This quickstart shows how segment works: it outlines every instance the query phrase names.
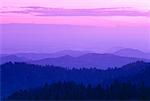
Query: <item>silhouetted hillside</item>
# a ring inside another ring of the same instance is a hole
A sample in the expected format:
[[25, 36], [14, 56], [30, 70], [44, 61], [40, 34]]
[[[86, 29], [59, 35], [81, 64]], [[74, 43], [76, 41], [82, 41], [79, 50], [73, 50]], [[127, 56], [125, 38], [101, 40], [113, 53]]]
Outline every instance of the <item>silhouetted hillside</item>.
[[58, 99], [56, 100], [98, 100], [98, 99], [102, 100], [106, 99], [104, 100], [150, 100], [150, 87], [145, 87], [143, 83], [137, 86], [136, 85], [132, 85], [130, 82], [126, 83], [119, 83], [118, 81], [114, 81], [109, 87], [105, 88], [104, 88], [99, 84], [95, 85], [97, 86], [88, 85], [86, 86], [82, 84], [78, 84], [74, 82], [61, 82], [55, 83], [48, 85], [47, 82], [44, 86], [32, 89], [20, 90], [10, 95], [7, 99], [10, 100], [47, 100], [49, 99], [54, 100]]
[[95, 85], [99, 83], [104, 87], [108, 86], [115, 80], [119, 80], [119, 82], [127, 82], [129, 81], [134, 84], [139, 84], [142, 82], [144, 82], [145, 86], [150, 86], [150, 63], [140, 62], [133, 63], [126, 65], [121, 68], [117, 69], [118, 68], [104, 70], [96, 69], [95, 68], [91, 69], [84, 69], [86, 68], [80, 69], [68, 69], [60, 67], [52, 66], [42, 66], [29, 64], [23, 63], [13, 63], [9, 62], [0, 66], [1, 68], [1, 77], [2, 95], [6, 95], [10, 94], [15, 91], [19, 89], [21, 89], [39, 86], [44, 85], [42, 84], [46, 82], [51, 83], [62, 81], [73, 81], [77, 83], [82, 83], [86, 85], [88, 84]]

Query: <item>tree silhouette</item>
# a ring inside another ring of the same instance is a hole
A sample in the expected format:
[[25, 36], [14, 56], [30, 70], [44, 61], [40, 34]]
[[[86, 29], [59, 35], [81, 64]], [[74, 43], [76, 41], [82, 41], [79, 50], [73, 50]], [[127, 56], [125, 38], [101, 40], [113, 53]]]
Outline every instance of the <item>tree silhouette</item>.
[[113, 100], [120, 99], [119, 100], [123, 99], [126, 100], [130, 99], [130, 100], [134, 99], [134, 100], [138, 99], [143, 100], [149, 100], [150, 98], [150, 63], [142, 62], [139, 62], [141, 61], [129, 64], [126, 65], [121, 68], [114, 68], [106, 70], [102, 70], [94, 68], [86, 69], [87, 68], [79, 69], [66, 69], [62, 67], [54, 66], [48, 66], [50, 65], [44, 66], [36, 65], [24, 63], [14, 63], [10, 62], [5, 64], [0, 65], [1, 71], [1, 82], [2, 94], [7, 94], [7, 99], [15, 100], [19, 99], [20, 100], [32, 100], [39, 99], [37, 100], [57, 99], [61, 99], [66, 100], [64, 99], [82, 100], [80, 99], [89, 100], [95, 100], [100, 99], [105, 100], [115, 99]]
[[47, 99], [56, 100], [56, 99], [63, 100], [79, 100], [83, 99], [88, 100], [100, 100], [104, 99], [119, 100], [150, 100], [150, 88], [143, 85], [141, 86], [137, 86], [133, 85], [130, 83], [120, 83], [116, 81], [110, 85], [108, 88], [102, 88], [100, 84], [99, 84], [95, 86], [88, 85], [78, 84], [74, 82], [61, 82], [55, 83], [48, 85], [47, 83], [42, 87], [40, 87], [28, 90], [19, 90], [19, 91], [14, 93], [7, 98], [9, 100], [26, 100], [24, 99], [31, 100], [49, 100]]

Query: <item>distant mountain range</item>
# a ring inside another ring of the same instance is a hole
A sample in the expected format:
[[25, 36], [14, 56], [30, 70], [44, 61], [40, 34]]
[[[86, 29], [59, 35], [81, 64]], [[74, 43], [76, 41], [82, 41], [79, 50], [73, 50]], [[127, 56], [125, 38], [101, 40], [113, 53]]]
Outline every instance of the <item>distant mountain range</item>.
[[37, 60], [47, 58], [54, 58], [63, 56], [68, 55], [75, 57], [80, 56], [87, 53], [90, 53], [90, 51], [84, 51], [70, 50], [62, 50], [64, 51], [60, 51], [52, 53], [21, 53], [13, 54], [20, 57], [24, 57], [29, 59], [32, 60]]
[[53, 53], [19, 53], [11, 55], [6, 55], [6, 54], [1, 56], [1, 64], [11, 61], [14, 62], [25, 62], [34, 64], [45, 65], [49, 65], [62, 66], [68, 68], [75, 68], [73, 67], [80, 68], [95, 68], [106, 69], [110, 67], [120, 67], [124, 65], [132, 62], [141, 61], [150, 62], [150, 54], [134, 49], [131, 49], [127, 48], [125, 49], [121, 49], [115, 52], [110, 54], [106, 53], [105, 54], [93, 53], [89, 51], [80, 51], [66, 50]]
[[116, 55], [122, 56], [129, 57], [141, 58], [150, 59], [150, 53], [146, 53], [141, 51], [137, 49], [126, 48], [122, 49], [121, 49], [113, 53]]
[[43, 59], [48, 58], [54, 58], [63, 56], [68, 55], [75, 57], [88, 53], [90, 53], [90, 51], [83, 51], [69, 50], [62, 50], [64, 51], [60, 51], [52, 53], [23, 53], [9, 54], [0, 54], [1, 62], [0, 62], [1, 64], [4, 63], [11, 61], [14, 62], [19, 62], [23, 61], [22, 62], [26, 61], [30, 61]]
[[24, 57], [20, 57], [15, 55], [5, 55], [7, 54], [3, 55], [0, 57], [0, 64], [2, 64], [10, 61], [13, 62], [23, 62], [30, 61], [28, 59]]
[[111, 54], [105, 54], [91, 53], [87, 53], [89, 54], [85, 54], [77, 57], [73, 57], [68, 55], [56, 58], [49, 58], [38, 60], [32, 61], [28, 63], [43, 65], [47, 65], [62, 66], [68, 68], [93, 68], [106, 69], [110, 67], [120, 67], [126, 64], [133, 62], [140, 61], [144, 61], [148, 62], [149, 61], [150, 63], [150, 60], [146, 59], [137, 58], [125, 57], [115, 55]]

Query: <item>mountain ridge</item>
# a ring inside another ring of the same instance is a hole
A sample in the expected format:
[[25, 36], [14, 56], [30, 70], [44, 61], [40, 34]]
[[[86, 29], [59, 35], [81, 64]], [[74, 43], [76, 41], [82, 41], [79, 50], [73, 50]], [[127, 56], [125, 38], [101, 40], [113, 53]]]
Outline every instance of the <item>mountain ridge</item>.
[[92, 53], [89, 53], [82, 55], [78, 57], [65, 56], [56, 58], [48, 58], [35, 61], [32, 61], [28, 63], [43, 65], [50, 65], [61, 66], [71, 68], [75, 67], [82, 68], [90, 68], [94, 67], [102, 69], [106, 69], [110, 67], [120, 67], [126, 64], [137, 61], [141, 61], [142, 60], [148, 62], [146, 61], [150, 61], [150, 60], [146, 59], [135, 58], [127, 57], [118, 56], [113, 54], [106, 54]]
[[125, 48], [121, 49], [113, 53], [116, 55], [129, 57], [142, 58], [150, 59], [150, 53], [146, 53], [137, 49], [128, 48]]
[[2, 92], [5, 96], [5, 94], [9, 94], [19, 89], [21, 89], [39, 86], [46, 82], [51, 83], [57, 82], [60, 81], [73, 81], [78, 83], [89, 84], [95, 85], [95, 84], [99, 83], [104, 86], [106, 86], [110, 84], [115, 80], [119, 80], [121, 82], [130, 82], [135, 84], [144, 82], [146, 86], [149, 86], [150, 88], [150, 81], [149, 83], [150, 75], [150, 63], [140, 61], [138, 62], [130, 63], [130, 64], [120, 67], [122, 68], [117, 68], [104, 70], [92, 68], [88, 69], [87, 68], [79, 69], [69, 69], [61, 67], [53, 66], [43, 66], [30, 64], [24, 63], [13, 63], [11, 62], [0, 65], [2, 73], [2, 78], [1, 82], [2, 86]]

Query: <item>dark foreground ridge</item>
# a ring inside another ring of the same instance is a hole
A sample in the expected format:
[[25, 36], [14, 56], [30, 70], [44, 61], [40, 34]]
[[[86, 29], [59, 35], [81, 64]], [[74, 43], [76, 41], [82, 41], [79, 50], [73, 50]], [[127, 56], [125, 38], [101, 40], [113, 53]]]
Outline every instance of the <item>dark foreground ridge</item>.
[[145, 87], [144, 84], [138, 85], [135, 86], [128, 82], [129, 83], [119, 83], [118, 81], [114, 81], [110, 86], [104, 89], [100, 84], [99, 84], [95, 86], [88, 85], [86, 86], [82, 84], [77, 84], [74, 82], [61, 82], [55, 83], [48, 85], [47, 82], [44, 86], [32, 89], [20, 90], [7, 97], [7, 100], [50, 100], [48, 99], [55, 100], [84, 100], [124, 100], [150, 100], [150, 87]]
[[[72, 96], [68, 94], [76, 95], [79, 91], [81, 95], [86, 93], [88, 89], [85, 87], [90, 87], [90, 86], [87, 85], [91, 85], [91, 91], [95, 93], [90, 93], [91, 95], [85, 95], [86, 97], [80, 97], [80, 99], [82, 98], [87, 99], [96, 99], [96, 95], [94, 94], [98, 91], [95, 90], [98, 85], [100, 85], [104, 91], [106, 95], [104, 95], [105, 99], [111, 99], [111, 96], [115, 98], [115, 96], [119, 99], [118, 93], [119, 94], [123, 94], [125, 100], [127, 97], [126, 93], [125, 95], [126, 90], [133, 90], [133, 92], [131, 91], [127, 91], [127, 94], [131, 94], [128, 99], [140, 99], [144, 96], [143, 100], [144, 99], [148, 99], [150, 88], [149, 90], [150, 84], [150, 63], [142, 62], [143, 61], [139, 61], [137, 62], [128, 64], [120, 68], [111, 68], [106, 70], [102, 70], [94, 68], [88, 69], [83, 68], [81, 69], [68, 69], [60, 67], [54, 66], [43, 66], [30, 64], [22, 63], [14, 63], [10, 62], [2, 65], [0, 65], [1, 71], [1, 95], [4, 97], [8, 97], [14, 99], [20, 96], [22, 98], [31, 98], [30, 93], [34, 98], [36, 95], [38, 99], [43, 99], [42, 94], [38, 96], [37, 95], [43, 93], [44, 95], [49, 94], [49, 93], [44, 92], [46, 91], [41, 89], [46, 86], [41, 86], [46, 82], [47, 82], [50, 89], [47, 89], [50, 94], [55, 95], [53, 96], [49, 97], [54, 99], [58, 96], [61, 96], [57, 98], [61, 98], [65, 99], [65, 97], [64, 96], [68, 95], [68, 100], [70, 96], [71, 98], [69, 99], [78, 98], [78, 96]], [[109, 95], [109, 93], [111, 89], [111, 84], [117, 87], [112, 89], [115, 91]], [[28, 90], [22, 91], [17, 92], [19, 93], [13, 93], [19, 90], [20, 89], [26, 89]], [[51, 89], [56, 89], [57, 87], [58, 92], [50, 90]], [[52, 84], [53, 85], [58, 85], [58, 89], [57, 86], [53, 88]], [[65, 95], [60, 95], [59, 91], [60, 92], [65, 93], [63, 94]], [[86, 90], [81, 91], [83, 86]], [[115, 93], [116, 91], [116, 95], [110, 95]], [[145, 94], [143, 95], [139, 95], [139, 93]], [[70, 86], [70, 81], [73, 82]], [[33, 88], [35, 87], [35, 89], [30, 89], [28, 88]], [[81, 84], [82, 84], [82, 86], [80, 90], [80, 88]], [[119, 83], [114, 83], [116, 81]], [[33, 92], [38, 92], [34, 94]], [[98, 96], [101, 96], [100, 93]], [[17, 94], [16, 96], [13, 94]], [[91, 97], [89, 98], [87, 96]], [[58, 90], [63, 90], [61, 91]], [[101, 97], [99, 98], [102, 99]], [[39, 96], [41, 96], [41, 98]]]

